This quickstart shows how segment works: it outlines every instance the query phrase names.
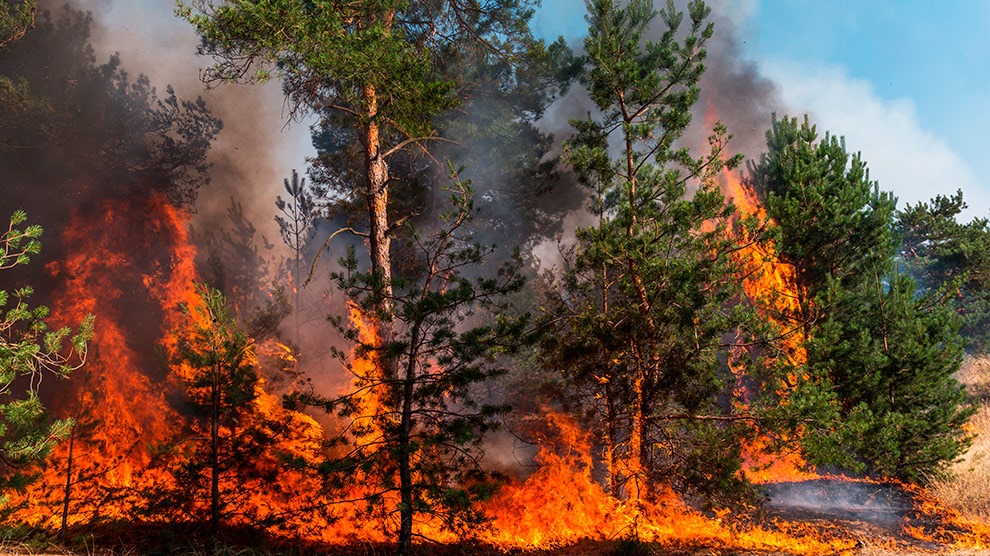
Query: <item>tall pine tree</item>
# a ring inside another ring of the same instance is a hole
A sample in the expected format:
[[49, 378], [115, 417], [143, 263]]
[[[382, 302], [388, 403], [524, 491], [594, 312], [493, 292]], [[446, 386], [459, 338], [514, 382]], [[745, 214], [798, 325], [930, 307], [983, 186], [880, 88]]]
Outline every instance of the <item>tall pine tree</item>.
[[804, 412], [804, 422], [814, 422], [803, 442], [813, 463], [837, 465], [876, 475], [915, 480], [939, 473], [967, 447], [969, 439], [962, 426], [971, 414], [962, 388], [953, 377], [962, 357], [958, 325], [942, 297], [918, 295], [913, 280], [901, 274], [895, 263], [894, 219], [896, 200], [871, 180], [861, 156], [847, 154], [844, 141], [827, 133], [822, 139], [806, 117], [800, 124], [795, 118], [774, 119], [767, 135], [768, 149], [756, 173], [765, 192], [768, 215], [779, 225], [778, 256], [796, 268], [801, 313], [793, 316], [806, 333], [807, 365], [790, 373], [801, 380], [782, 410]]
[[[711, 149], [698, 159], [676, 143], [691, 121], [690, 110], [699, 97], [698, 81], [704, 69], [705, 42], [712, 34], [708, 7], [698, 0], [689, 4], [687, 18], [670, 3], [659, 14], [665, 30], [657, 39], [646, 35], [658, 14], [649, 0], [634, 0], [621, 7], [610, 0], [589, 0], [584, 82], [602, 117], [573, 123], [578, 131], [568, 147], [567, 159], [591, 190], [598, 225], [580, 230], [572, 264], [561, 280], [557, 296], [557, 316], [564, 324], [560, 333], [546, 340], [548, 362], [583, 383], [593, 385], [612, 492], [639, 507], [669, 487], [681, 492], [723, 493], [738, 486], [740, 428], [719, 399], [731, 389], [731, 375], [723, 365], [728, 351], [723, 339], [736, 335], [750, 318], [749, 310], [735, 302], [740, 293], [732, 252], [736, 247], [727, 230], [734, 209], [725, 203], [714, 179], [725, 166], [727, 131], [718, 123], [710, 140]], [[728, 157], [730, 168], [739, 158]]]

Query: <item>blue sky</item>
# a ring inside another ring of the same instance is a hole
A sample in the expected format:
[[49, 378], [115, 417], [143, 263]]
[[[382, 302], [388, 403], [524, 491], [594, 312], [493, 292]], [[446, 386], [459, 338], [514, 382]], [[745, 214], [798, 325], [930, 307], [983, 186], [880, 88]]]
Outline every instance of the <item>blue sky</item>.
[[[982, 0], [836, 0], [829, 2], [806, 0], [716, 0], [708, 3], [735, 25], [744, 56], [757, 65], [761, 73], [776, 83], [785, 104], [777, 111], [795, 114], [808, 112], [820, 128], [846, 137], [848, 149], [861, 152], [882, 188], [896, 192], [901, 206], [962, 189], [971, 207], [964, 217], [990, 216], [990, 165], [985, 164], [986, 136], [990, 131], [990, 1]], [[533, 23], [541, 34], [576, 39], [584, 32], [583, 0], [545, 0]]]

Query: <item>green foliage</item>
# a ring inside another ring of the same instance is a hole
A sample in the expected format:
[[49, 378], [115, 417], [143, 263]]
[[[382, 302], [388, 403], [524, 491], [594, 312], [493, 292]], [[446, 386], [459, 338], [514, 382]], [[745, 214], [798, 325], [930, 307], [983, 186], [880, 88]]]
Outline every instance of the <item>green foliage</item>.
[[[427, 16], [435, 14], [416, 14], [416, 8], [427, 9], [419, 4], [410, 7], [406, 0], [372, 1], [368, 0], [345, 4], [327, 1], [305, 2], [293, 0], [254, 3], [226, 2], [218, 4], [197, 0], [187, 5], [180, 4], [179, 13], [193, 24], [203, 38], [201, 51], [214, 57], [216, 63], [207, 71], [206, 80], [218, 81], [267, 79], [272, 72], [285, 81], [287, 91], [297, 107], [315, 109], [337, 106], [355, 113], [360, 118], [366, 87], [374, 88], [381, 99], [381, 120], [413, 137], [428, 135], [431, 127], [430, 116], [452, 104], [452, 82], [431, 79], [431, 52], [421, 47], [425, 36], [418, 36], [417, 25], [407, 22], [410, 15]], [[255, 64], [263, 68], [250, 75]]]
[[[819, 140], [817, 130], [806, 117], [799, 126], [796, 118], [776, 119], [775, 115], [767, 135], [767, 149], [757, 171], [757, 181], [765, 192], [768, 214], [778, 222], [782, 238], [778, 251], [782, 260], [793, 265], [796, 271], [799, 289], [808, 291], [808, 301], [826, 288], [830, 280], [837, 280], [843, 285], [854, 283], [865, 273], [889, 271], [896, 244], [891, 224], [897, 202], [891, 193], [880, 191], [879, 186], [870, 180], [866, 165], [858, 153], [851, 156], [846, 152], [844, 139], [827, 134]], [[806, 303], [803, 310], [811, 309]]]
[[[257, 396], [255, 388], [260, 378], [254, 365], [253, 345], [249, 338], [239, 330], [229, 311], [223, 293], [200, 285], [196, 289], [202, 305], [182, 307], [190, 322], [189, 328], [181, 337], [177, 362], [181, 365], [187, 365], [190, 372], [185, 378], [191, 399], [197, 407], [204, 409], [211, 418], [215, 417], [227, 422], [237, 421], [235, 415]], [[232, 414], [222, 416], [214, 411]], [[218, 404], [218, 408], [212, 408], [213, 403]]]
[[833, 288], [827, 294], [832, 310], [814, 329], [808, 344], [809, 364], [814, 374], [824, 378], [835, 393], [842, 425], [823, 442], [835, 444], [826, 448], [844, 456], [843, 460], [872, 474], [909, 480], [927, 479], [942, 473], [968, 446], [971, 438], [962, 428], [973, 413], [964, 389], [953, 377], [962, 360], [962, 342], [952, 309], [938, 299], [918, 295], [913, 280], [895, 271], [880, 282], [864, 282], [854, 289]]
[[35, 18], [36, 4], [35, 0], [11, 0], [0, 3], [0, 49], [8, 44], [19, 39], [33, 26]]
[[910, 272], [917, 277], [923, 290], [932, 295], [945, 295], [961, 318], [963, 335], [967, 338], [967, 350], [980, 355], [990, 349], [990, 335], [987, 331], [990, 324], [990, 219], [976, 218], [966, 224], [956, 220], [966, 207], [961, 191], [951, 196], [938, 195], [928, 203], [907, 206], [897, 214], [897, 228], [902, 244], [901, 256]]
[[[49, 102], [32, 94], [31, 87], [27, 81], [0, 74], [0, 129], [5, 130], [0, 136], [0, 149], [41, 143], [52, 133], [52, 126], [45, 124], [54, 111]], [[0, 2], [0, 50], [20, 38], [34, 25], [36, 6], [34, 1]], [[33, 132], [30, 137], [20, 137], [18, 142], [13, 141], [7, 129], [29, 129]]]
[[[434, 217], [442, 160], [454, 160], [466, 167], [464, 179], [471, 179], [478, 211], [472, 223], [479, 233], [500, 246], [520, 246], [535, 236], [549, 236], [559, 229], [564, 214], [577, 206], [578, 195], [547, 195], [550, 190], [562, 184], [555, 172], [556, 158], [546, 156], [552, 145], [551, 137], [539, 131], [533, 123], [567, 84], [576, 67], [563, 39], [547, 45], [533, 38], [526, 26], [531, 13], [524, 2], [501, 1], [484, 3], [462, 13], [456, 31], [443, 40], [420, 44], [432, 54], [430, 79], [453, 82], [452, 99], [456, 107], [424, 115], [432, 126], [430, 140], [409, 142], [409, 135], [388, 124], [381, 129], [383, 146], [408, 145], [413, 148], [388, 149], [388, 171], [392, 187], [388, 204], [389, 221], [427, 222]], [[332, 199], [331, 212], [354, 226], [367, 227], [366, 167], [360, 153], [364, 140], [350, 112], [325, 108], [320, 109], [321, 122], [313, 135], [318, 154], [310, 174], [326, 198]], [[412, 247], [401, 238], [392, 257], [400, 265], [414, 258], [404, 251]], [[491, 35], [492, 26], [483, 20], [505, 21], [504, 36]], [[445, 7], [435, 17], [437, 27], [451, 28], [452, 23], [441, 22], [451, 14]], [[407, 12], [438, 9], [411, 2]], [[488, 263], [492, 271], [506, 258], [497, 254]], [[464, 6], [451, 1], [449, 11], [464, 10]], [[398, 226], [391, 229], [398, 236], [404, 228]]]
[[[657, 14], [649, 1], [633, 1], [621, 8], [607, 0], [589, 1], [584, 81], [603, 116], [573, 123], [577, 132], [567, 146], [567, 159], [592, 192], [591, 210], [599, 217], [598, 226], [578, 230], [576, 252], [557, 288], [554, 318], [561, 319], [560, 331], [546, 339], [544, 347], [550, 365], [565, 372], [585, 393], [584, 404], [595, 407], [613, 494], [649, 499], [646, 485], [665, 484], [681, 492], [716, 496], [741, 490], [734, 476], [740, 464], [738, 446], [745, 427], [738, 426], [718, 400], [730, 392], [733, 378], [723, 366], [729, 350], [725, 338], [736, 336], [752, 321], [753, 312], [735, 302], [741, 292], [732, 255], [737, 246], [727, 231], [734, 208], [726, 204], [714, 180], [722, 168], [737, 165], [740, 157], [726, 157], [727, 130], [718, 123], [710, 139], [710, 151], [697, 158], [676, 144], [690, 122], [690, 107], [698, 100], [698, 81], [703, 71], [704, 43], [712, 34], [708, 8], [701, 2], [691, 2], [687, 29], [680, 28], [685, 16], [669, 4], [659, 14], [666, 28], [657, 42], [644, 36]], [[619, 157], [613, 158], [610, 145], [621, 145]]]
[[[0, 290], [0, 378], [0, 493], [10, 488], [21, 488], [30, 481], [32, 475], [23, 473], [24, 466], [44, 458], [59, 440], [66, 437], [72, 426], [71, 420], [50, 420], [38, 396], [39, 387], [47, 374], [63, 378], [84, 363], [88, 341], [92, 335], [93, 317], [86, 317], [76, 331], [66, 327], [50, 330], [45, 321], [50, 314], [45, 306], [30, 307], [27, 301], [33, 290], [25, 285], [12, 291]], [[8, 228], [0, 237], [0, 270], [8, 271], [15, 267], [29, 263], [31, 256], [40, 252], [41, 227], [34, 225], [22, 227], [27, 217], [23, 211], [17, 211], [11, 216]]]
[[25, 147], [35, 147], [49, 142], [58, 132], [57, 117], [62, 116], [49, 100], [37, 97], [33, 94], [29, 83], [24, 78], [14, 79], [0, 74], [0, 129], [4, 130], [0, 138], [0, 148]]
[[819, 141], [814, 125], [791, 118], [774, 119], [767, 135], [768, 147], [756, 176], [766, 190], [768, 215], [779, 224], [778, 255], [796, 268], [801, 314], [789, 315], [806, 336], [807, 366], [784, 371], [796, 379], [775, 414], [804, 429], [803, 445], [812, 463], [834, 465], [885, 477], [916, 480], [936, 475], [964, 451], [970, 440], [963, 426], [972, 414], [962, 388], [953, 377], [963, 357], [957, 321], [943, 296], [918, 294], [912, 279], [901, 274], [895, 265], [894, 198], [869, 179], [865, 164], [858, 155], [849, 157], [842, 141], [828, 134]]

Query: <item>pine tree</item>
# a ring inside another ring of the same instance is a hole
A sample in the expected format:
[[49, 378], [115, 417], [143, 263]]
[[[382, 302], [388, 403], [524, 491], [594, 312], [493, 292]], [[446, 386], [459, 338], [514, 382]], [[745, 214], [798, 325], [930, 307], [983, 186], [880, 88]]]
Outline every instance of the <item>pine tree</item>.
[[0, 4], [0, 48], [22, 37], [33, 25], [35, 20], [36, 2], [32, 0], [20, 0]]
[[315, 233], [315, 226], [318, 213], [314, 196], [305, 179], [300, 180], [298, 173], [293, 169], [291, 181], [284, 179], [284, 187], [289, 197], [288, 201], [279, 196], [276, 199], [276, 206], [281, 214], [275, 216], [283, 242], [290, 248], [293, 256], [291, 286], [293, 290], [295, 340], [297, 347], [300, 341], [301, 291], [303, 284], [303, 252]]
[[807, 118], [799, 125], [795, 118], [774, 119], [767, 134], [768, 148], [756, 175], [765, 190], [768, 215], [779, 225], [778, 255], [796, 268], [801, 315], [793, 315], [806, 334], [807, 366], [786, 373], [800, 380], [788, 394], [789, 402], [781, 405], [782, 413], [797, 411], [804, 423], [812, 423], [803, 441], [812, 463], [837, 465], [872, 474], [914, 480], [925, 478], [941, 471], [965, 449], [969, 440], [962, 426], [972, 414], [961, 387], [952, 376], [962, 360], [958, 324], [942, 297], [918, 295], [913, 281], [900, 273], [895, 263], [894, 198], [870, 180], [866, 165], [858, 154], [850, 157], [842, 140], [827, 133], [821, 140]]
[[832, 388], [838, 407], [835, 433], [815, 440], [834, 463], [844, 463], [875, 476], [921, 481], [937, 477], [968, 447], [971, 439], [964, 426], [974, 412], [963, 386], [953, 377], [963, 359], [962, 339], [958, 333], [958, 321], [949, 306], [939, 296], [919, 296], [913, 280], [895, 270], [885, 275], [877, 275], [852, 287], [833, 287], [818, 299], [831, 308], [814, 326], [808, 342], [808, 358], [812, 376], [819, 377]]
[[[338, 440], [345, 447], [344, 456], [327, 461], [322, 468], [332, 483], [343, 489], [360, 485], [374, 512], [398, 515], [398, 554], [411, 554], [416, 516], [429, 517], [458, 532], [466, 525], [476, 525], [482, 518], [474, 503], [492, 492], [491, 476], [483, 467], [481, 444], [485, 433], [494, 429], [507, 406], [477, 401], [477, 390], [505, 372], [498, 358], [514, 353], [526, 340], [527, 315], [514, 315], [505, 298], [523, 286], [518, 260], [500, 269], [494, 276], [468, 277], [491, 253], [491, 248], [473, 242], [467, 229], [473, 209], [469, 184], [454, 178], [449, 203], [439, 222], [430, 229], [414, 231], [412, 237], [420, 258], [419, 272], [395, 281], [395, 338], [384, 347], [353, 324], [334, 318], [336, 328], [357, 345], [353, 358], [337, 353], [355, 378], [352, 391], [333, 400], [301, 395], [297, 400], [335, 412], [352, 423]], [[345, 271], [334, 275], [340, 289], [346, 292], [360, 314], [369, 315], [375, 310], [375, 276], [358, 271], [353, 249], [341, 263]], [[368, 364], [386, 360], [388, 365]]]
[[[179, 341], [173, 364], [176, 374], [184, 384], [190, 408], [195, 417], [189, 431], [172, 446], [162, 445], [158, 455], [176, 480], [176, 490], [151, 493], [158, 499], [152, 503], [151, 514], [184, 511], [195, 519], [203, 517], [199, 510], [205, 497], [211, 544], [216, 547], [221, 527], [238, 517], [252, 526], [261, 527], [267, 524], [258, 522], [257, 508], [249, 507], [244, 500], [278, 479], [278, 465], [273, 465], [277, 443], [286, 437], [289, 415], [280, 420], [278, 408], [261, 411], [262, 382], [253, 340], [240, 330], [231, 313], [224, 295], [219, 290], [197, 285], [197, 305], [183, 307], [189, 320], [177, 333]], [[173, 508], [161, 508], [167, 503]]]
[[[807, 118], [799, 125], [796, 118], [774, 118], [767, 134], [767, 152], [761, 160], [757, 179], [765, 193], [768, 213], [779, 225], [782, 238], [778, 251], [782, 260], [795, 266], [799, 290], [807, 292], [808, 301], [826, 288], [830, 279], [845, 284], [856, 283], [861, 277], [878, 269], [882, 273], [889, 271], [895, 244], [891, 223], [897, 203], [891, 193], [880, 191], [878, 185], [870, 180], [866, 165], [858, 153], [851, 156], [846, 152], [844, 139], [827, 134], [820, 141], [816, 129]], [[802, 310], [811, 311], [812, 307], [806, 303]]]
[[[526, 3], [513, 0], [486, 2], [379, 0], [346, 2], [282, 0], [260, 3], [196, 1], [180, 10], [203, 36], [202, 50], [217, 60], [207, 76], [215, 81], [248, 78], [256, 63], [282, 79], [294, 110], [315, 112], [333, 124], [323, 128], [344, 155], [363, 161], [356, 168], [351, 159], [339, 167], [348, 169], [341, 180], [362, 184], [360, 194], [343, 196], [347, 202], [364, 204], [364, 214], [348, 229], [367, 239], [371, 265], [362, 282], [340, 282], [359, 302], [376, 329], [371, 345], [361, 349], [375, 359], [376, 381], [389, 393], [382, 398], [387, 415], [401, 415], [400, 422], [381, 425], [392, 451], [375, 451], [368, 461], [382, 461], [387, 476], [398, 484], [400, 524], [398, 532], [399, 553], [408, 554], [412, 538], [412, 516], [423, 509], [419, 503], [424, 491], [436, 494], [436, 482], [412, 483], [414, 475], [429, 472], [418, 440], [453, 436], [452, 442], [429, 440], [436, 452], [454, 458], [436, 468], [442, 476], [471, 459], [461, 445], [477, 443], [475, 430], [485, 428], [491, 409], [464, 410], [483, 417], [461, 419], [449, 411], [472, 385], [489, 374], [474, 362], [492, 354], [481, 342], [509, 332], [511, 318], [461, 332], [458, 326], [470, 306], [519, 288], [513, 272], [473, 283], [459, 273], [462, 269], [484, 261], [483, 250], [463, 245], [462, 239], [437, 230], [431, 217], [419, 224], [432, 230], [426, 237], [408, 236], [413, 269], [393, 265], [392, 238], [403, 229], [408, 213], [396, 217], [392, 188], [395, 183], [415, 187], [412, 175], [431, 190], [442, 173], [430, 148], [445, 139], [438, 136], [435, 120], [471, 94], [471, 85], [455, 72], [442, 72], [444, 55], [464, 49], [505, 60], [505, 83], [521, 75], [515, 71], [520, 52], [541, 53], [547, 46], [531, 37], [526, 25], [532, 12]], [[438, 437], [427, 428], [432, 417], [450, 418], [454, 426]], [[447, 354], [436, 362], [439, 378], [419, 357], [425, 349]], [[393, 174], [393, 162], [408, 157], [413, 172]], [[455, 201], [454, 229], [463, 227], [463, 202]], [[423, 171], [409, 153], [425, 153], [430, 167]], [[447, 392], [429, 385], [448, 384]]]
[[967, 340], [967, 350], [980, 355], [990, 349], [990, 336], [987, 332], [990, 321], [990, 228], [990, 219], [978, 217], [965, 224], [956, 220], [966, 207], [961, 190], [952, 196], [938, 195], [929, 202], [909, 205], [897, 213], [897, 232], [902, 242], [901, 255], [909, 271], [918, 278], [920, 287], [928, 294], [940, 293], [949, 299], [962, 321], [961, 332]]
[[[708, 9], [701, 1], [690, 2], [688, 27], [680, 28], [684, 16], [670, 2], [659, 14], [665, 28], [658, 41], [644, 36], [657, 14], [649, 1], [635, 0], [621, 7], [609, 0], [590, 0], [584, 82], [603, 117], [574, 122], [577, 130], [566, 157], [593, 192], [592, 211], [599, 217], [597, 226], [579, 230], [575, 259], [560, 285], [558, 304], [564, 330], [547, 341], [549, 362], [596, 391], [613, 495], [624, 496], [638, 506], [650, 500], [663, 485], [684, 492], [721, 493], [740, 486], [734, 476], [739, 464], [739, 427], [718, 400], [731, 388], [731, 374], [721, 366], [728, 351], [723, 335], [738, 333], [752, 314], [735, 302], [741, 290], [732, 277], [738, 266], [731, 256], [736, 245], [727, 230], [734, 209], [725, 202], [714, 180], [723, 167], [738, 164], [738, 157], [726, 157], [726, 129], [716, 124], [710, 151], [696, 159], [676, 143], [690, 122], [690, 109], [699, 97], [697, 83], [703, 71], [704, 45], [713, 32]], [[611, 157], [611, 145], [618, 145], [619, 157]]]
[[[214, 57], [216, 63], [207, 70], [207, 80], [213, 82], [280, 76], [295, 111], [331, 112], [345, 123], [342, 133], [356, 139], [363, 162], [361, 170], [371, 268], [377, 279], [377, 318], [384, 339], [389, 338], [392, 309], [392, 274], [391, 238], [397, 226], [390, 218], [391, 177], [388, 160], [410, 148], [422, 149], [438, 139], [433, 119], [456, 105], [466, 85], [434, 71], [444, 49], [474, 45], [511, 61], [524, 49], [542, 50], [545, 46], [531, 37], [526, 26], [532, 11], [523, 3], [513, 0], [467, 4], [452, 1], [364, 0], [348, 2], [282, 0], [262, 3], [209, 2], [196, 0], [179, 9], [203, 36], [201, 51]], [[259, 63], [264, 68], [257, 74], [250, 74]]]
[[[11, 202], [33, 214], [43, 214], [48, 227], [67, 221], [72, 210], [87, 209], [102, 191], [118, 197], [133, 193], [136, 187], [163, 193], [178, 205], [191, 203], [200, 187], [208, 182], [206, 153], [223, 124], [212, 116], [202, 99], [184, 100], [169, 86], [156, 88], [146, 76], [131, 76], [122, 70], [119, 56], [97, 63], [89, 41], [92, 15], [65, 6], [53, 14], [46, 9], [39, 12], [33, 28], [20, 39], [0, 49], [0, 162], [5, 174], [4, 193]], [[83, 203], [76, 199], [76, 192], [84, 188], [90, 192]], [[52, 238], [47, 245], [58, 250], [60, 238]]]

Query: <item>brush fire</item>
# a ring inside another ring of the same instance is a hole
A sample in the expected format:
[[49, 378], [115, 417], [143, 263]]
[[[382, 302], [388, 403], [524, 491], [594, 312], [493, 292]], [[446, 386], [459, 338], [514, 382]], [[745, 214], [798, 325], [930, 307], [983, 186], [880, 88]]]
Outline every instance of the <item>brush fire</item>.
[[[175, 23], [195, 32], [209, 84], [280, 78], [292, 115], [316, 114], [310, 180], [285, 179], [285, 198], [263, 195], [240, 168], [271, 160], [264, 139], [254, 154], [237, 154], [204, 100], [182, 101], [170, 86], [161, 98], [145, 76], [131, 82], [116, 56], [97, 66], [90, 43], [91, 16], [67, 6], [59, 18], [33, 2], [7, 2], [0, 11], [0, 168], [10, 183], [2, 208], [24, 209], [45, 228], [42, 255], [14, 220], [0, 245], [0, 307], [7, 311], [0, 335], [0, 466], [12, 479], [1, 481], [3, 532], [14, 543], [56, 540], [69, 550], [90, 541], [122, 553], [246, 549], [291, 553], [508, 554], [868, 554], [990, 550], [990, 528], [938, 500], [926, 485], [951, 480], [951, 468], [973, 441], [976, 403], [953, 376], [964, 356], [959, 328], [977, 272], [959, 270], [954, 300], [931, 277], [927, 235], [911, 247], [919, 285], [897, 269], [899, 235], [911, 225], [839, 140], [800, 121], [740, 107], [723, 91], [760, 89], [707, 27], [711, 10], [693, 1], [680, 16], [648, 9], [650, 2], [591, 0], [582, 58], [562, 43], [535, 42], [524, 24], [531, 15], [515, 2], [239, 2], [181, 2]], [[75, 356], [62, 336], [38, 337], [39, 325], [20, 326], [30, 284], [50, 311], [37, 313], [53, 331], [96, 321], [73, 372], [37, 363]], [[767, 140], [742, 168], [726, 126], [753, 115], [766, 116]], [[229, 88], [208, 97], [229, 120], [254, 111]], [[273, 245], [251, 219], [275, 210], [281, 245]], [[26, 420], [9, 397], [25, 390], [40, 408]], [[581, 113], [558, 138], [550, 134], [564, 113]], [[704, 77], [705, 44], [712, 44], [710, 79]], [[521, 245], [522, 255], [490, 245]]]
[[[85, 369], [60, 386], [52, 410], [76, 420], [73, 431], [45, 463], [41, 479], [13, 498], [14, 519], [38, 527], [57, 529], [139, 518], [189, 520], [203, 514], [205, 499], [184, 507], [156, 508], [162, 498], [189, 486], [176, 483], [175, 471], [156, 464], [155, 444], [201, 442], [195, 418], [181, 399], [190, 369], [174, 362], [187, 309], [204, 304], [196, 292], [195, 251], [187, 232], [187, 216], [158, 195], [143, 199], [95, 203], [98, 215], [75, 215], [63, 238], [69, 257], [46, 268], [65, 285], [56, 293], [52, 311], [67, 324], [89, 314], [96, 314], [98, 325]], [[692, 508], [674, 492], [662, 485], [641, 509], [608, 492], [597, 476], [592, 437], [566, 414], [545, 408], [538, 418], [542, 431], [529, 476], [503, 485], [478, 507], [488, 522], [472, 532], [449, 530], [441, 520], [427, 519], [415, 523], [416, 534], [433, 542], [454, 543], [472, 539], [506, 552], [564, 547], [589, 539], [605, 541], [634, 537], [665, 546], [782, 552], [792, 554], [849, 553], [866, 542], [875, 546], [983, 548], [990, 539], [990, 532], [945, 508], [916, 486], [818, 475], [798, 457], [764, 451], [770, 443], [759, 437], [745, 446], [746, 476], [764, 487], [769, 518], [755, 521], [737, 519], [722, 510], [710, 514]], [[271, 444], [237, 467], [226, 466], [218, 481], [224, 499], [236, 502], [236, 510], [224, 512], [225, 526], [235, 529], [275, 521], [272, 531], [294, 538], [340, 545], [387, 542], [397, 523], [390, 511], [368, 514], [366, 507], [368, 496], [384, 496], [383, 508], [399, 503], [389, 495], [363, 490], [361, 485], [376, 483], [355, 469], [355, 483], [338, 499], [322, 499], [319, 475], [285, 468], [285, 461], [318, 462], [326, 450], [324, 440], [336, 434], [305, 414], [283, 408], [260, 380], [250, 402], [252, 419], [280, 422]], [[793, 299], [793, 293], [776, 291], [792, 284], [784, 264], [747, 273], [747, 293]], [[730, 173], [723, 180], [729, 196], [762, 218], [750, 192]], [[333, 426], [346, 428], [381, 411], [376, 391], [368, 389], [354, 422], [334, 421]], [[349, 317], [364, 343], [376, 343], [374, 325], [353, 305]], [[282, 343], [252, 343], [250, 350], [264, 350], [287, 365], [295, 364], [295, 354]], [[767, 247], [752, 243], [742, 256], [752, 256], [751, 264], [768, 266]], [[366, 354], [351, 356], [358, 373], [374, 373], [374, 360]], [[786, 357], [801, 358], [799, 344], [791, 339]], [[235, 424], [220, 433], [228, 440], [236, 438]], [[865, 527], [878, 536], [865, 540], [859, 536]], [[382, 433], [366, 429], [364, 437]]]

